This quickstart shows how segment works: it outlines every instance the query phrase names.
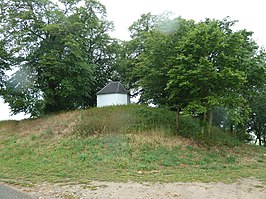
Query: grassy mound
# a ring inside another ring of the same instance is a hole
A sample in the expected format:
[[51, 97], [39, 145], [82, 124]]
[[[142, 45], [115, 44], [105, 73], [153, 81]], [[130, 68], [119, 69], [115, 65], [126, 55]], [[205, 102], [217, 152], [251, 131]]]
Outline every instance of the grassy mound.
[[[156, 131], [158, 133], [167, 136], [176, 135], [175, 120], [175, 112], [160, 108], [154, 108], [143, 106], [131, 105], [129, 106], [119, 106], [96, 108], [75, 111], [50, 115], [37, 119], [29, 119], [21, 121], [4, 121], [0, 122], [0, 132], [3, 134], [9, 133], [9, 135], [13, 133], [21, 136], [29, 134], [34, 137], [65, 137], [71, 135], [75, 135], [78, 137], [86, 137], [98, 134], [121, 133], [139, 133]], [[181, 115], [179, 123], [180, 125], [180, 130], [178, 134], [184, 137], [194, 139], [198, 144], [215, 145], [222, 145], [233, 146], [241, 144], [241, 143], [236, 136], [215, 127], [212, 128], [211, 137], [208, 136], [201, 133], [201, 128], [200, 123], [197, 119]]]
[[[223, 145], [202, 146], [192, 139], [188, 139], [175, 134], [175, 113], [167, 110], [133, 105], [127, 106], [96, 108], [52, 115], [37, 119], [32, 119], [20, 121], [8, 121], [0, 122], [0, 181], [11, 183], [18, 183], [26, 186], [43, 181], [54, 182], [86, 182], [90, 180], [101, 180], [124, 181], [130, 180], [141, 181], [159, 181], [163, 182], [186, 181], [202, 181], [206, 182], [217, 181], [230, 182], [242, 177], [254, 176], [266, 182], [265, 159], [265, 148], [247, 145]], [[181, 133], [189, 135], [188, 131], [194, 135], [198, 133], [196, 123], [190, 118], [182, 117], [181, 122]], [[213, 133], [219, 134], [223, 133], [218, 131]], [[230, 139], [228, 135], [224, 140]], [[194, 130], [189, 128], [194, 125]]]
[[66, 136], [75, 134], [76, 136], [85, 137], [97, 134], [138, 132], [159, 130], [165, 133], [173, 134], [175, 127], [175, 117], [174, 113], [165, 109], [150, 108], [143, 106], [132, 105], [128, 106], [116, 106], [110, 107], [94, 108], [50, 115], [36, 119], [30, 119], [19, 121], [4, 121], [0, 122], [0, 132], [5, 134], [6, 133], [13, 134], [12, 133], [23, 135], [32, 135], [36, 134], [36, 136]]
[[173, 134], [175, 127], [174, 113], [165, 109], [150, 108], [143, 106], [131, 105], [129, 106], [116, 106], [110, 107], [96, 108], [81, 112], [80, 119], [77, 126], [76, 130], [76, 134], [80, 136], [87, 137], [88, 135], [108, 133], [124, 133], [150, 131], [159, 130], [163, 133]]

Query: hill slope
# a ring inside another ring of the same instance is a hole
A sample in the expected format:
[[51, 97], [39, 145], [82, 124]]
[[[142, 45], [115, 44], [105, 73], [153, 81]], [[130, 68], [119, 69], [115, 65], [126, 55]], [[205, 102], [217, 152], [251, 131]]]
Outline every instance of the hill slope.
[[[233, 145], [228, 135], [216, 136], [220, 138], [213, 143], [223, 142], [227, 145], [217, 144], [211, 146], [201, 145], [191, 139], [187, 139], [175, 134], [175, 113], [167, 110], [133, 105], [113, 107], [96, 108], [52, 115], [37, 119], [31, 119], [20, 121], [8, 121], [0, 122], [0, 181], [28, 185], [44, 181], [53, 182], [84, 182], [92, 180], [101, 180], [124, 181], [130, 180], [139, 181], [158, 181], [162, 182], [193, 181], [209, 182], [214, 181], [230, 182], [243, 177], [253, 176], [266, 182], [265, 157], [266, 152], [265, 148], [247, 145]], [[197, 121], [182, 117], [181, 123], [182, 131], [187, 131], [193, 126], [192, 132], [197, 132]], [[213, 129], [213, 136], [222, 133]]]

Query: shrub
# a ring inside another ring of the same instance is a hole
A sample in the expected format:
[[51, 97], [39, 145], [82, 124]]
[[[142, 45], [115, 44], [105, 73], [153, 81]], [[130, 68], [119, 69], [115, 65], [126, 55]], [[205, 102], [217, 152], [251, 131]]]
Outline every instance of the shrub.
[[168, 132], [174, 133], [175, 131], [175, 113], [166, 109], [160, 108], [156, 108], [141, 106], [140, 106], [133, 111], [138, 119], [135, 125], [135, 129], [140, 131], [155, 130], [162, 130]]
[[182, 116], [180, 116], [180, 122], [179, 120], [180, 129], [179, 134], [185, 137], [190, 138], [190, 137], [195, 138], [199, 138], [200, 136], [201, 130], [201, 126], [199, 120], [196, 119], [190, 116], [186, 115]]

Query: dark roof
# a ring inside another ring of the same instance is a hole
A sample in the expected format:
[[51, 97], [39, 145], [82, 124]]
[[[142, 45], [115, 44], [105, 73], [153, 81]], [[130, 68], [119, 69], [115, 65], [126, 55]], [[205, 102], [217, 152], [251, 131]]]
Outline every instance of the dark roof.
[[103, 88], [98, 92], [97, 91], [97, 95], [106, 94], [118, 93], [123, 94], [129, 94], [129, 93], [120, 82], [111, 82]]

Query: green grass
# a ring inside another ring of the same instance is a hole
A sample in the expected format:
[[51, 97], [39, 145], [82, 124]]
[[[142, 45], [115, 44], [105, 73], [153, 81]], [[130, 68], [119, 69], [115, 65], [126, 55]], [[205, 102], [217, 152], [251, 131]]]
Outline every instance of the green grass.
[[184, 138], [174, 134], [174, 113], [163, 109], [147, 108], [140, 106], [122, 106], [120, 107], [97, 108], [48, 116], [44, 118], [16, 122], [12, 121], [0, 122], [0, 181], [8, 183], [19, 184], [25, 186], [31, 186], [39, 182], [87, 182], [91, 180], [126, 181], [179, 182], [197, 181], [204, 182], [233, 182], [240, 178], [253, 176], [266, 182], [266, 175], [265, 160], [266, 148], [248, 145], [236, 145], [228, 144], [224, 145], [198, 146], [196, 141]]

